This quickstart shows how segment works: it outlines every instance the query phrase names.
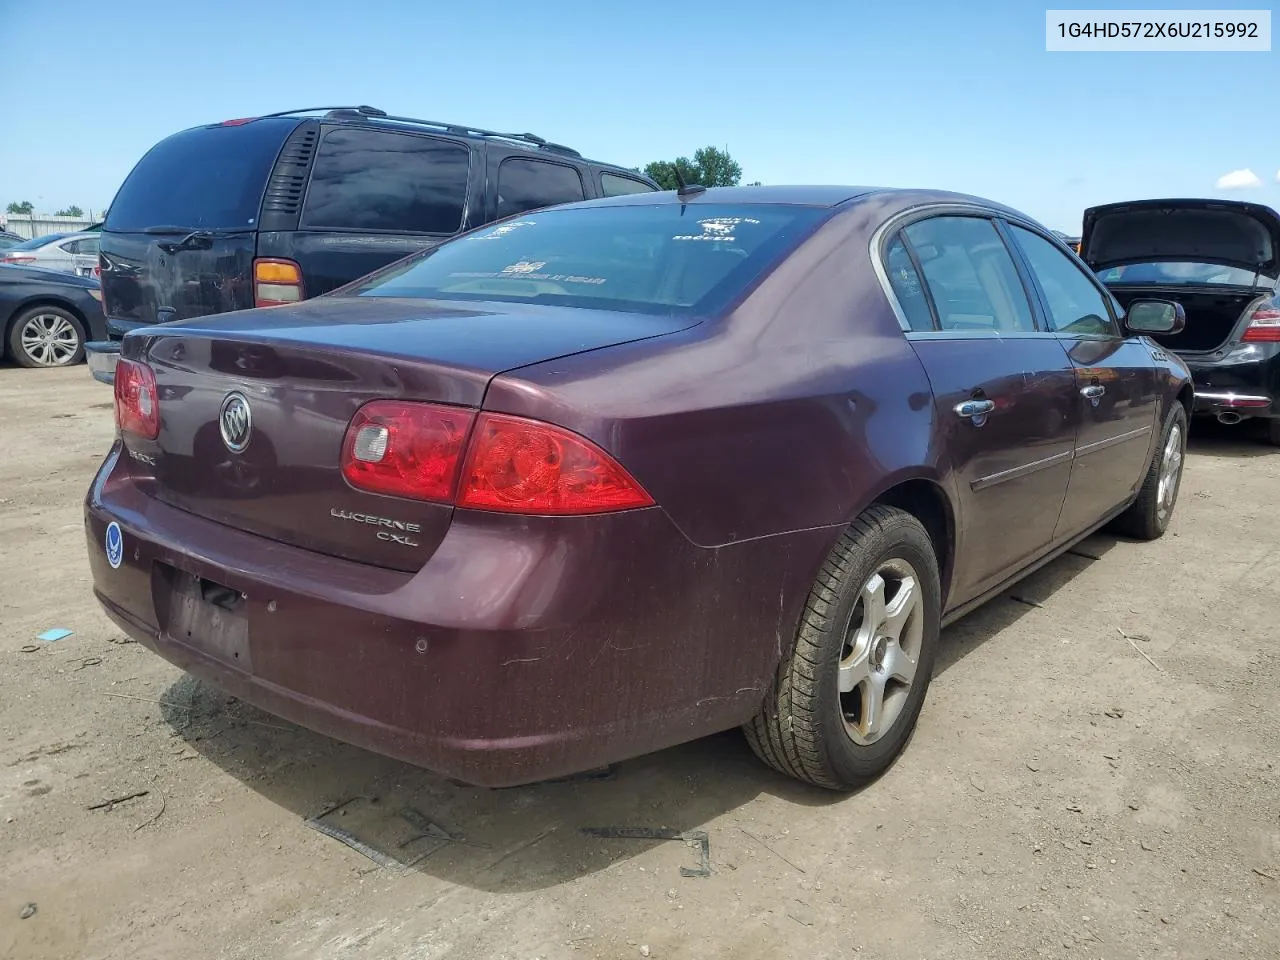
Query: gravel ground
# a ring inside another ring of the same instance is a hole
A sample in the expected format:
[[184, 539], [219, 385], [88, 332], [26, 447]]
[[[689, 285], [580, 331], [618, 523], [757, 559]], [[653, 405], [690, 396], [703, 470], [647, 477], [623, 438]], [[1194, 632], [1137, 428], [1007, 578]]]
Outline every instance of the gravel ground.
[[[735, 732], [623, 764], [613, 777], [498, 791], [468, 788], [290, 726], [193, 681], [114, 630], [90, 595], [80, 500], [112, 436], [110, 393], [80, 368], [45, 372], [0, 368], [0, 911], [0, 958], [398, 958], [771, 958], [1277, 958], [1280, 947], [1280, 775], [1277, 770], [1280, 670], [1272, 626], [1280, 601], [1280, 529], [1274, 520], [1280, 453], [1221, 429], [1194, 436], [1175, 524], [1163, 541], [1143, 546], [1098, 535], [946, 632], [937, 676], [912, 746], [886, 777], [852, 797], [816, 793], [767, 772]], [[590, 839], [579, 828], [619, 825], [707, 831], [712, 875], [683, 877], [699, 853], [680, 841]], [[382, 866], [305, 824], [338, 801], [359, 798], [323, 820], [354, 831], [412, 866]], [[75, 631], [54, 643], [33, 639], [52, 626]], [[397, 814], [408, 806], [435, 824], [412, 826]]]

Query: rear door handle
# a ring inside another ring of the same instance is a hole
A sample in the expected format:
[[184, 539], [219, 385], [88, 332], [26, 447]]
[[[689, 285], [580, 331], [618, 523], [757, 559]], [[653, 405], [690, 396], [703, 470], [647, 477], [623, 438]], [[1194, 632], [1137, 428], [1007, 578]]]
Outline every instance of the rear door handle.
[[993, 411], [995, 407], [995, 401], [987, 400], [970, 400], [959, 403], [953, 408], [955, 413], [962, 418], [980, 420]]
[[1080, 392], [1082, 396], [1088, 399], [1093, 400], [1100, 398], [1105, 392], [1105, 386], [1094, 384], [1080, 388]]

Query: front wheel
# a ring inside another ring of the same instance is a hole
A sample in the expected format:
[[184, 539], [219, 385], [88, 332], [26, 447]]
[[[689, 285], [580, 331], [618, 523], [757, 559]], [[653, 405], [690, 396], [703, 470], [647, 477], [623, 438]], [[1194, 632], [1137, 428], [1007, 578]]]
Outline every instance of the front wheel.
[[67, 366], [78, 363], [84, 358], [85, 332], [78, 318], [63, 308], [50, 306], [37, 306], [21, 313], [12, 324], [8, 338], [10, 354], [18, 365], [30, 368]]
[[1185, 456], [1187, 429], [1187, 415], [1181, 404], [1175, 402], [1165, 419], [1160, 443], [1156, 448], [1136, 500], [1113, 524], [1117, 532], [1142, 540], [1155, 540], [1164, 535], [1171, 520], [1180, 487]]
[[939, 636], [941, 593], [937, 559], [927, 531], [914, 516], [895, 508], [876, 506], [863, 513], [841, 537], [811, 590], [793, 650], [780, 666], [776, 682], [760, 713], [744, 728], [750, 745], [760, 758], [782, 773], [833, 790], [849, 790], [883, 773], [905, 747], [915, 726], [930, 680]]

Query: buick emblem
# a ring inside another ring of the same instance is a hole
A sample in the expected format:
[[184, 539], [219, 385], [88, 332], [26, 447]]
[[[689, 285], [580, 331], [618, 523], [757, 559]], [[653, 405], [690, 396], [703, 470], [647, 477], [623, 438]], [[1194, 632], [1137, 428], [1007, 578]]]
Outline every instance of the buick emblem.
[[221, 437], [226, 447], [233, 452], [242, 452], [249, 444], [252, 432], [252, 416], [247, 398], [239, 391], [228, 394], [222, 402], [219, 414], [219, 424]]

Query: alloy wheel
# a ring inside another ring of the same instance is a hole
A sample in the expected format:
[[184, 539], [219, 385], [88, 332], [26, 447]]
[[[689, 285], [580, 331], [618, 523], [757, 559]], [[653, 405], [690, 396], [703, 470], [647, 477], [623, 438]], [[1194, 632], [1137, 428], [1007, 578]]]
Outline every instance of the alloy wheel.
[[862, 587], [848, 626], [837, 673], [840, 707], [846, 732], [855, 743], [866, 746], [876, 742], [890, 730], [902, 712], [915, 679], [924, 633], [924, 613], [920, 581], [914, 568], [905, 560], [895, 558], [884, 561]]
[[19, 340], [22, 349], [38, 366], [58, 366], [70, 363], [80, 347], [80, 336], [71, 321], [61, 315], [53, 313], [38, 313], [25, 320], [19, 335]]

